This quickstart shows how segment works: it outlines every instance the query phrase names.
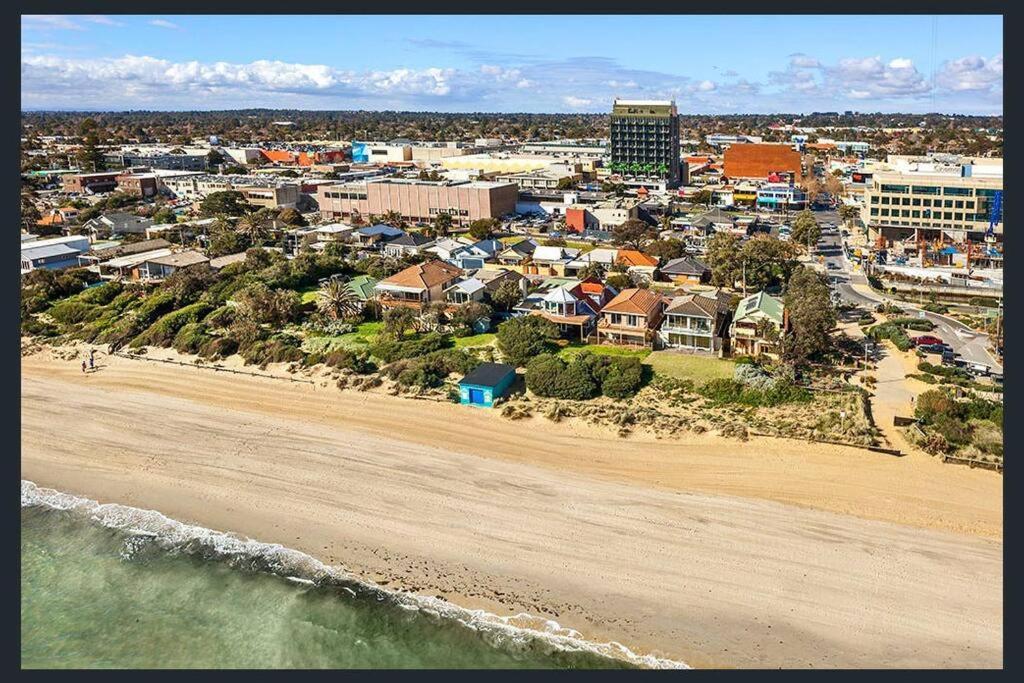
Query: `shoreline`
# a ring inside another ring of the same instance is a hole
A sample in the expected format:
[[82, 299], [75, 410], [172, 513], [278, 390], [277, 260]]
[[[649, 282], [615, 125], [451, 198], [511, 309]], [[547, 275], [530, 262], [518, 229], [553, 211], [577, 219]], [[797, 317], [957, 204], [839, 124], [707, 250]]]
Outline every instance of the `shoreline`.
[[[294, 548], [374, 582], [502, 615], [524, 612], [576, 629], [592, 642], [619, 641], [636, 652], [683, 661], [692, 666], [1001, 666], [1002, 566], [1001, 523], [1001, 483], [923, 460], [903, 469], [917, 479], [904, 486], [891, 480], [905, 459], [874, 460], [851, 448], [825, 447], [801, 454], [796, 444], [758, 439], [743, 444], [702, 435], [672, 443], [635, 436], [622, 440], [584, 424], [509, 421], [484, 411], [378, 395], [302, 386], [105, 357], [98, 372], [85, 376], [71, 363], [47, 359], [44, 353], [22, 359], [22, 476], [41, 485], [98, 500], [157, 510], [171, 518]], [[851, 482], [815, 481], [823, 472], [848, 470], [855, 451], [873, 479], [849, 471]], [[881, 523], [842, 513], [862, 508]], [[952, 638], [966, 620], [976, 631]], [[946, 485], [924, 497], [937, 480], [945, 477]], [[807, 462], [820, 464], [796, 478]], [[936, 606], [936, 589], [949, 604]]]
[[89, 522], [130, 535], [137, 534], [158, 540], [165, 551], [184, 549], [189, 556], [197, 552], [212, 553], [213, 561], [247, 558], [265, 566], [253, 570], [304, 585], [356, 584], [362, 589], [385, 595], [404, 608], [436, 615], [459, 622], [474, 630], [486, 630], [499, 638], [499, 643], [520, 642], [522, 638], [534, 639], [560, 650], [588, 652], [643, 668], [662, 669], [688, 669], [684, 662], [639, 656], [618, 642], [598, 643], [585, 640], [577, 632], [562, 627], [554, 621], [534, 618], [524, 614], [502, 617], [479, 610], [471, 610], [440, 599], [385, 588], [322, 562], [302, 552], [276, 544], [268, 544], [255, 539], [242, 539], [222, 531], [189, 525], [167, 517], [155, 510], [146, 510], [92, 500], [53, 489], [40, 488], [33, 482], [21, 480], [22, 509], [36, 507], [90, 517]]

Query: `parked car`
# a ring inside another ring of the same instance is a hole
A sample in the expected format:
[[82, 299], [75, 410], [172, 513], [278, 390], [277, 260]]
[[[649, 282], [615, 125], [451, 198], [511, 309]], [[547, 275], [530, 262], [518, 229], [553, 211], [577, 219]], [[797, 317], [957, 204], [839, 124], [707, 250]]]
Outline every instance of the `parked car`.
[[912, 344], [916, 346], [923, 345], [941, 345], [945, 342], [939, 338], [931, 335], [922, 335], [911, 339]]
[[952, 352], [952, 347], [943, 343], [935, 344], [918, 345], [917, 348], [924, 353], [935, 354], [942, 354], [948, 350]]
[[957, 354], [951, 350], [947, 350], [942, 352], [942, 365], [951, 366], [955, 366], [964, 364], [962, 360], [958, 362], [959, 354]]

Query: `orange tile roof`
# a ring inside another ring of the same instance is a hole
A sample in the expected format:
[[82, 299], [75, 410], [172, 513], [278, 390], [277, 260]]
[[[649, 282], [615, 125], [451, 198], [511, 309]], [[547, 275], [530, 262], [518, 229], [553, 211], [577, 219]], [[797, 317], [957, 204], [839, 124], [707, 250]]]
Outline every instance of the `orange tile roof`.
[[64, 223], [64, 218], [59, 212], [55, 212], [43, 217], [36, 222], [39, 225], [49, 226]]
[[622, 264], [628, 266], [643, 266], [654, 267], [658, 265], [658, 260], [652, 257], [635, 250], [627, 250], [619, 249], [617, 257], [617, 261]]
[[421, 288], [428, 289], [440, 284], [445, 284], [460, 276], [463, 271], [456, 266], [437, 260], [433, 260], [411, 266], [381, 281], [382, 284], [388, 284], [403, 287]]
[[601, 282], [583, 281], [580, 284], [581, 291], [588, 294], [603, 294], [605, 287]]
[[603, 312], [610, 312], [640, 314], [647, 316], [656, 311], [661, 304], [662, 296], [648, 289], [630, 288], [622, 291], [604, 307]]

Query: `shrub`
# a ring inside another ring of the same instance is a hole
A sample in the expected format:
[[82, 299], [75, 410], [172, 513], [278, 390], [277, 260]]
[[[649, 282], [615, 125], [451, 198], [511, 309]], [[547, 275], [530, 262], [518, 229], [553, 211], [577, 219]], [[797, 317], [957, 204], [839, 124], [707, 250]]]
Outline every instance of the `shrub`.
[[118, 282], [109, 282], [97, 286], [91, 287], [85, 290], [78, 295], [78, 299], [82, 302], [99, 305], [106, 305], [110, 303], [123, 292], [124, 288], [122, 284]]
[[173, 338], [172, 347], [180, 353], [197, 354], [210, 338], [206, 326], [198, 322], [190, 322], [181, 327]]
[[370, 360], [368, 352], [362, 351], [357, 352], [347, 349], [337, 349], [324, 355], [321, 362], [328, 366], [338, 369], [349, 369], [361, 374], [369, 374], [377, 369]]
[[170, 311], [173, 307], [175, 302], [175, 298], [173, 293], [161, 290], [157, 290], [145, 298], [141, 305], [138, 308], [136, 312], [141, 324], [147, 325], [151, 323], [159, 317]]
[[238, 352], [247, 364], [255, 364], [264, 369], [269, 363], [292, 362], [303, 360], [304, 354], [291, 338], [276, 337], [264, 340], [257, 339], [248, 343], [239, 345]]
[[937, 417], [941, 415], [956, 417], [960, 414], [961, 410], [955, 399], [948, 393], [940, 389], [932, 389], [924, 392], [917, 397], [915, 408], [915, 416], [925, 424], [929, 424]]
[[190, 323], [195, 323], [202, 319], [210, 310], [210, 304], [199, 302], [168, 313], [155, 322], [141, 334], [131, 341], [130, 347], [135, 348], [142, 346], [166, 346], [171, 345], [177, 332], [184, 326]]
[[889, 339], [901, 351], [908, 351], [912, 345], [909, 338], [901, 327], [891, 322], [888, 322], [883, 324], [874, 326], [867, 331], [867, 336], [877, 341], [883, 339]]
[[527, 315], [506, 321], [499, 325], [496, 337], [498, 347], [505, 359], [510, 363], [517, 366], [524, 366], [534, 358], [548, 351], [552, 341], [558, 337], [558, 328], [551, 322], [541, 316]]
[[22, 320], [21, 325], [21, 334], [26, 336], [53, 337], [58, 335], [59, 331], [57, 327], [51, 323], [42, 321], [34, 317], [29, 317]]
[[418, 357], [400, 359], [382, 369], [382, 374], [394, 380], [401, 386], [416, 386], [424, 388], [440, 387], [451, 373], [467, 373], [480, 363], [472, 355], [462, 350], [444, 349]]
[[757, 365], [747, 364], [736, 365], [734, 372], [734, 379], [741, 384], [755, 389], [766, 390], [771, 388], [775, 385], [776, 381], [770, 374]]
[[219, 329], [225, 329], [231, 326], [235, 321], [235, 311], [233, 306], [223, 305], [214, 309], [204, 317], [204, 322], [212, 328]]
[[527, 388], [538, 396], [577, 400], [584, 400], [592, 398], [599, 393], [600, 387], [592, 373], [592, 360], [578, 357], [568, 364], [560, 358], [551, 354], [541, 354], [528, 363], [525, 376]]
[[450, 347], [452, 342], [439, 333], [432, 332], [418, 338], [399, 341], [392, 339], [382, 339], [370, 347], [370, 354], [386, 363], [391, 363], [401, 359], [418, 357]]
[[211, 337], [206, 340], [199, 349], [198, 353], [202, 358], [207, 359], [225, 358], [237, 352], [238, 348], [238, 343], [234, 338], [226, 337]]
[[48, 312], [51, 317], [60, 324], [68, 325], [91, 321], [98, 317], [101, 313], [101, 309], [95, 305], [83, 302], [73, 299], [69, 299], [57, 303], [52, 306]]
[[917, 317], [899, 317], [889, 320], [890, 323], [901, 327], [919, 331], [927, 332], [935, 329], [936, 325], [929, 320]]
[[710, 380], [702, 385], [699, 390], [700, 394], [715, 403], [724, 404], [737, 404], [755, 407], [767, 407], [790, 403], [809, 402], [813, 397], [808, 390], [790, 383], [775, 381], [772, 387], [764, 390], [746, 387], [735, 379], [719, 378]]
[[636, 394], [642, 386], [644, 381], [644, 368], [639, 358], [635, 357], [621, 357], [613, 360], [606, 375], [600, 384], [602, 394], [609, 397], [622, 399], [630, 397]]

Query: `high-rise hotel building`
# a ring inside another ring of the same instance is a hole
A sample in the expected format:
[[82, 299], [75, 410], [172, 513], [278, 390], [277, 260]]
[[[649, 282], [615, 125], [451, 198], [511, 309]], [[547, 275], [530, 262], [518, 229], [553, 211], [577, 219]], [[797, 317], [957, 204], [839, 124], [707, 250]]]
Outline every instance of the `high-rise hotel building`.
[[680, 157], [680, 135], [678, 113], [675, 101], [629, 100], [615, 99], [611, 115], [611, 171], [628, 176], [662, 179], [669, 188], [677, 187], [681, 180]]

